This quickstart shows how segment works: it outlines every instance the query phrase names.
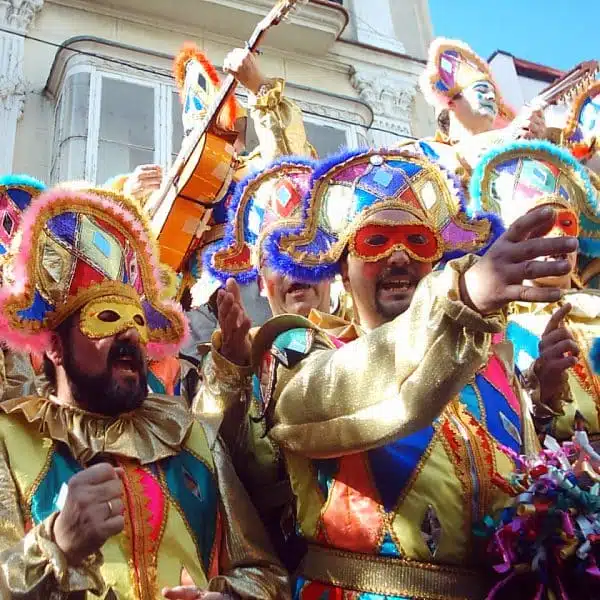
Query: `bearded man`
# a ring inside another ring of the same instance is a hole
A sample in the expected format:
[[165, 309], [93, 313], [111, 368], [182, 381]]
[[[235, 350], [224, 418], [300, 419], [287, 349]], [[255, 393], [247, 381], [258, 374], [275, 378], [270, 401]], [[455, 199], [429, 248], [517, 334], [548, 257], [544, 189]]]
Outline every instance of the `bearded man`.
[[[179, 307], [164, 299], [157, 251], [144, 215], [126, 198], [104, 191], [57, 189], [40, 196], [24, 215], [22, 235], [11, 254], [10, 280], [0, 293], [0, 338], [14, 349], [45, 353], [45, 371], [54, 391], [48, 396], [27, 396], [5, 401], [0, 407], [0, 486], [2, 526], [0, 537], [0, 586], [3, 598], [93, 597], [154, 600], [162, 594], [171, 599], [286, 598], [289, 594], [286, 574], [270, 552], [267, 538], [215, 432], [193, 419], [183, 398], [147, 394], [147, 357], [174, 354], [185, 340], [187, 325]], [[181, 582], [194, 584], [182, 589]]]

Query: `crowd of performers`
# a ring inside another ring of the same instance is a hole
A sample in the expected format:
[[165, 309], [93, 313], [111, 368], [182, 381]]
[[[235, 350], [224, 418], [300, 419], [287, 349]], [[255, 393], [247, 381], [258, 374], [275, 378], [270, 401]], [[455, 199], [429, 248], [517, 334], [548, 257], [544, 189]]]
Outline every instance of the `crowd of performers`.
[[[201, 599], [361, 600], [523, 598], [539, 599], [600, 598], [600, 356], [600, 294], [595, 287], [600, 268], [600, 179], [597, 174], [600, 85], [591, 72], [562, 97], [562, 121], [549, 123], [547, 106], [535, 103], [516, 114], [505, 102], [487, 64], [462, 42], [435, 40], [420, 88], [439, 116], [436, 136], [388, 148], [353, 149], [319, 159], [306, 137], [300, 109], [286, 97], [284, 80], [264, 77], [252, 52], [235, 49], [224, 66], [250, 94], [246, 111], [232, 97], [218, 114], [219, 129], [242, 139], [249, 118], [253, 120], [260, 146], [247, 152], [238, 140], [227, 193], [213, 206], [193, 252], [178, 274], [161, 262], [161, 248], [148, 214], [166, 179], [159, 166], [144, 165], [101, 186], [69, 181], [50, 189], [30, 177], [11, 175], [0, 180], [2, 283], [0, 291], [1, 391], [0, 414], [0, 598], [28, 600], [102, 598], [113, 600]], [[174, 62], [186, 133], [193, 132], [219, 91], [219, 75], [197, 48], [187, 45]], [[272, 315], [244, 301], [252, 284], [261, 287]]]

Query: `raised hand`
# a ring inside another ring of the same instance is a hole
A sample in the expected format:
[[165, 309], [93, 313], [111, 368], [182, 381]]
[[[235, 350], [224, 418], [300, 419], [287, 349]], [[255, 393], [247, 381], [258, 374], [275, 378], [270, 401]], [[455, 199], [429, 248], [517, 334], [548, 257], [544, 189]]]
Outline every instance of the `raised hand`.
[[64, 505], [54, 523], [54, 536], [56, 543], [65, 555], [70, 565], [78, 565], [87, 557], [98, 551], [109, 538], [121, 532], [124, 528], [121, 471], [106, 463], [101, 463], [88, 468], [73, 476], [68, 483], [68, 491]]
[[239, 287], [235, 280], [230, 278], [226, 281], [225, 289], [218, 290], [217, 303], [218, 321], [222, 336], [222, 344], [220, 353], [232, 363], [242, 366], [248, 365], [250, 361], [251, 342], [248, 335], [251, 326], [251, 322], [244, 308]]
[[515, 118], [511, 126], [517, 139], [545, 139], [547, 135], [547, 128], [543, 108], [539, 107], [525, 107]]
[[539, 343], [540, 354], [533, 367], [540, 385], [540, 400], [557, 413], [560, 409], [560, 400], [558, 396], [567, 378], [567, 370], [576, 364], [580, 350], [572, 335], [562, 322], [572, 308], [570, 304], [566, 304], [554, 312], [547, 325]]
[[163, 171], [161, 165], [149, 164], [138, 166], [128, 178], [125, 183], [123, 189], [124, 193], [133, 197], [143, 203], [148, 197], [152, 193], [160, 189], [162, 183]]
[[555, 212], [549, 205], [537, 208], [516, 220], [504, 234], [499, 238], [479, 261], [465, 273], [461, 279], [461, 295], [464, 302], [484, 315], [500, 310], [513, 301], [538, 302], [556, 302], [561, 298], [562, 292], [559, 288], [541, 287], [525, 284], [524, 282], [546, 277], [566, 275], [572, 270], [568, 260], [541, 261], [536, 259], [547, 256], [561, 256], [577, 250], [578, 242], [575, 237], [543, 237], [554, 226]]
[[255, 95], [265, 83], [269, 82], [262, 73], [259, 68], [258, 62], [254, 54], [248, 49], [243, 49], [239, 48], [233, 50], [226, 56], [223, 67], [225, 72], [230, 73], [236, 78], [238, 82]]

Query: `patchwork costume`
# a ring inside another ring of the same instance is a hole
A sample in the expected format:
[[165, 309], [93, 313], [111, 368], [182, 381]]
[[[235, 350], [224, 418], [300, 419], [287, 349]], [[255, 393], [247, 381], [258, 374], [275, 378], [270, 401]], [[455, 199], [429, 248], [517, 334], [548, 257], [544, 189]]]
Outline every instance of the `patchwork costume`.
[[[501, 475], [514, 470], [514, 463], [504, 447], [517, 451], [534, 449], [537, 440], [514, 378], [510, 348], [501, 340], [506, 320], [501, 312], [484, 318], [460, 301], [459, 278], [478, 258], [464, 255], [421, 281], [406, 313], [364, 335], [357, 326], [322, 318], [323, 329], [306, 319], [289, 315], [277, 317], [265, 324], [254, 338], [255, 387], [269, 436], [282, 450], [295, 498], [299, 532], [308, 543], [308, 552], [300, 568], [294, 596], [300, 600], [315, 599], [481, 598], [490, 586], [472, 527], [493, 507], [504, 506], [507, 494]], [[303, 225], [281, 228], [272, 238], [267, 259], [305, 279], [320, 280], [338, 271], [341, 257], [347, 251], [366, 262], [377, 261], [400, 247], [417, 260], [433, 263], [487, 247], [495, 237], [493, 218], [466, 219], [462, 192], [450, 174], [427, 159], [401, 149], [350, 153], [327, 160], [316, 169], [306, 201]]]
[[[514, 346], [516, 363], [526, 377], [536, 406], [539, 426], [560, 440], [570, 439], [576, 428], [576, 414], [582, 415], [593, 440], [600, 440], [600, 381], [592, 365], [590, 353], [594, 341], [600, 334], [600, 292], [582, 288], [576, 277], [572, 287], [559, 303], [512, 303], [507, 334]], [[523, 141], [494, 149], [484, 156], [474, 172], [471, 184], [471, 209], [475, 214], [479, 210], [498, 213], [507, 227], [520, 216], [543, 204], [553, 205], [557, 210], [557, 220], [553, 230], [554, 235], [573, 235], [579, 237], [579, 253], [588, 258], [598, 258], [600, 254], [600, 208], [586, 169], [567, 152], [547, 142], [527, 142]], [[543, 333], [552, 314], [567, 301], [574, 307], [564, 320], [564, 324], [571, 332], [580, 349], [578, 365], [568, 371], [568, 382], [554, 400], [551, 407], [540, 404], [538, 383], [532, 365], [539, 355], [538, 347]]]
[[[0, 581], [3, 598], [92, 597], [156, 600], [164, 587], [173, 587], [189, 576], [199, 588], [222, 592], [236, 598], [287, 598], [287, 577], [268, 550], [268, 543], [253, 509], [237, 479], [219, 439], [210, 428], [193, 419], [183, 399], [151, 394], [137, 410], [115, 417], [92, 414], [74, 406], [59, 404], [54, 397], [29, 396], [10, 400], [0, 404], [0, 506], [2, 529], [0, 540]], [[143, 214], [128, 200], [110, 192], [60, 189], [41, 195], [24, 216], [22, 235], [13, 253], [10, 283], [0, 291], [0, 337], [14, 348], [42, 352], [48, 349], [53, 329], [80, 310], [78, 326], [84, 335], [100, 339], [135, 327], [152, 358], [175, 354], [185, 338], [187, 325], [179, 306], [164, 298], [157, 249]], [[70, 478], [95, 460], [109, 460], [123, 469], [125, 531], [109, 539], [100, 550], [77, 566], [70, 565], [54, 541], [52, 530]], [[116, 313], [119, 319], [109, 323], [98, 318], [105, 309]]]

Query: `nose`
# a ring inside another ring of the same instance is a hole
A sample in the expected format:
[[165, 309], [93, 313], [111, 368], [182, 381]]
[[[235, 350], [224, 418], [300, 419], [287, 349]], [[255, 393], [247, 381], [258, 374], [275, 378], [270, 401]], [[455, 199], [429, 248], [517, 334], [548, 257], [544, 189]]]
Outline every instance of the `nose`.
[[395, 250], [388, 258], [388, 264], [391, 266], [400, 267], [404, 267], [409, 264], [411, 259], [405, 250]]
[[138, 329], [134, 327], [131, 327], [119, 334], [119, 339], [127, 341], [133, 344], [140, 345], [141, 343], [141, 337]]

